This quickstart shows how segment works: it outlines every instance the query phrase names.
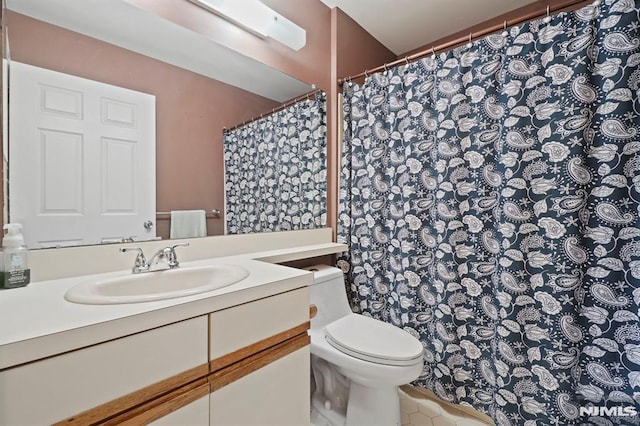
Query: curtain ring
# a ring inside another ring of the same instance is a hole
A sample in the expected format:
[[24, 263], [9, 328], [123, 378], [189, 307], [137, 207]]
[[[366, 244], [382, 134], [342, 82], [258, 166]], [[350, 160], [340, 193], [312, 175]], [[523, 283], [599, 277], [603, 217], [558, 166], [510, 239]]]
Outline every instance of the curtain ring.
[[543, 18], [543, 22], [548, 24], [549, 23], [551, 22], [550, 9], [550, 5], [547, 5], [546, 11], [546, 15], [544, 19]]
[[436, 59], [435, 47], [433, 45], [431, 51], [432, 52], [431, 59], [434, 60]]
[[383, 66], [385, 71], [386, 73], [388, 71], [387, 66], [387, 65], [385, 62]]
[[467, 47], [470, 48], [472, 47], [472, 33], [469, 33], [469, 40], [467, 44]]
[[365, 78], [368, 78], [368, 70], [365, 69], [364, 75], [365, 73]]
[[405, 62], [408, 67], [409, 64], [409, 60], [407, 55], [405, 58]]

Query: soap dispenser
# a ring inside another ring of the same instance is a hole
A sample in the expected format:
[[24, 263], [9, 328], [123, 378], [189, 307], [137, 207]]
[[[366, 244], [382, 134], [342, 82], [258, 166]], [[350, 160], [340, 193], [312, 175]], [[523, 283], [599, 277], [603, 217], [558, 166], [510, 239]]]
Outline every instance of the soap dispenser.
[[28, 250], [24, 243], [24, 239], [21, 231], [23, 226], [18, 223], [9, 223], [3, 226], [4, 232], [2, 247], [2, 262], [0, 262], [0, 288], [12, 288], [23, 287], [29, 284], [30, 280], [30, 270], [28, 266]]

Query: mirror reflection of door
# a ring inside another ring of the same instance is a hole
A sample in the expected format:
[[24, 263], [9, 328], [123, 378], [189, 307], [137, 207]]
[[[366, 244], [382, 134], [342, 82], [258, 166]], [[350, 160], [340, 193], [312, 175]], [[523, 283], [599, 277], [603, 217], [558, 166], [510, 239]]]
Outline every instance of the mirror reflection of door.
[[10, 62], [9, 125], [9, 220], [23, 224], [26, 245], [31, 248], [92, 244], [131, 238], [136, 240], [155, 238], [155, 228], [145, 229], [144, 222], [155, 217], [155, 96], [16, 62]]

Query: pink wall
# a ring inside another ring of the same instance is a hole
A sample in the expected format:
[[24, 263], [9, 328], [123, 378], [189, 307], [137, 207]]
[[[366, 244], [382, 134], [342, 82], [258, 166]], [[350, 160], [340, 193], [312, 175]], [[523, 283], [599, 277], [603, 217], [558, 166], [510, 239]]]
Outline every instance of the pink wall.
[[341, 153], [339, 140], [341, 136], [340, 128], [342, 124], [339, 119], [339, 111], [342, 107], [338, 97], [341, 90], [339, 80], [360, 72], [365, 69], [372, 68], [394, 59], [395, 55], [341, 10], [335, 7], [331, 12], [331, 87], [328, 97], [329, 106], [327, 110], [327, 118], [329, 134], [328, 145], [328, 210], [327, 219], [329, 226], [333, 228], [336, 234], [337, 211], [339, 188], [339, 173], [338, 166]]
[[[8, 22], [11, 60], [21, 62], [156, 95], [156, 175], [157, 212], [181, 209], [224, 209], [223, 196], [222, 129], [249, 119], [278, 105], [273, 101], [206, 77], [106, 43], [10, 11], [7, 16]], [[208, 235], [223, 234], [223, 219], [208, 219]], [[157, 221], [157, 234], [168, 238], [169, 222], [165, 216]]]
[[338, 42], [336, 46], [337, 68], [337, 77], [340, 79], [353, 75], [396, 59], [396, 55], [365, 30], [349, 16], [339, 9], [335, 9], [336, 31], [335, 37]]

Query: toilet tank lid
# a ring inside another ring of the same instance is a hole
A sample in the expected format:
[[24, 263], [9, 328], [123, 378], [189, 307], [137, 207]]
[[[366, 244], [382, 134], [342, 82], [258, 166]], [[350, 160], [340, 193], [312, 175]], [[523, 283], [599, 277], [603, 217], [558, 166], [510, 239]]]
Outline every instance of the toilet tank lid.
[[331, 280], [339, 278], [342, 279], [343, 277], [343, 273], [341, 269], [321, 264], [310, 266], [302, 268], [305, 270], [312, 271], [314, 274], [314, 284]]

